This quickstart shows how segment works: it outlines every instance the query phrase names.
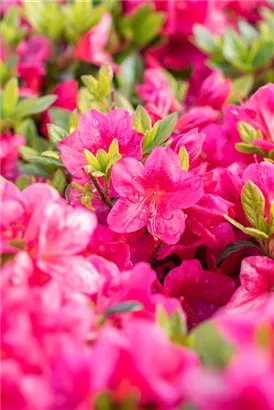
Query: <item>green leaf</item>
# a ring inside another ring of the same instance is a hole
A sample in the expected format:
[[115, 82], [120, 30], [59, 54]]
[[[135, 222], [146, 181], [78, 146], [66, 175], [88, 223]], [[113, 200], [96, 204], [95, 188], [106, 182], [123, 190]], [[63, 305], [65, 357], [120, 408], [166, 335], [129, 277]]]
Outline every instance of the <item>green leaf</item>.
[[58, 169], [55, 173], [52, 183], [53, 187], [61, 194], [62, 194], [65, 188], [66, 184], [66, 179], [61, 169]]
[[13, 114], [16, 119], [21, 119], [28, 116], [42, 112], [49, 108], [57, 98], [56, 95], [47, 95], [42, 97], [36, 98], [25, 99], [19, 102], [14, 111]]
[[47, 126], [50, 138], [52, 142], [56, 145], [58, 145], [58, 143], [64, 139], [69, 135], [67, 131], [62, 128], [57, 126], [57, 125], [52, 124], [48, 124]]
[[258, 37], [258, 32], [253, 26], [249, 24], [244, 20], [240, 20], [238, 24], [241, 35], [250, 43]]
[[227, 30], [223, 37], [223, 55], [226, 60], [232, 64], [233, 66], [241, 71], [248, 71], [250, 67], [247, 62], [248, 49], [247, 45], [239, 35], [235, 32], [231, 30]]
[[51, 107], [49, 110], [49, 112], [51, 120], [52, 123], [67, 131], [69, 131], [70, 118], [72, 114], [70, 111], [57, 107]]
[[113, 71], [110, 65], [105, 65], [101, 67], [99, 71], [97, 88], [96, 92], [98, 96], [102, 98], [105, 97], [111, 93], [112, 87]]
[[197, 353], [201, 360], [204, 365], [213, 367], [218, 368], [224, 368], [228, 364], [232, 357], [234, 352], [234, 346], [228, 342], [217, 329], [215, 325], [211, 321], [206, 321], [201, 324], [194, 329], [191, 333], [194, 341], [193, 346], [194, 351]]
[[231, 98], [230, 96], [229, 102], [237, 102], [240, 98], [238, 97], [243, 98], [247, 97], [251, 90], [253, 86], [254, 82], [254, 76], [250, 74], [247, 74], [247, 75], [239, 77], [234, 80], [233, 79]]
[[12, 112], [17, 103], [19, 96], [18, 82], [17, 78], [13, 78], [8, 81], [8, 82], [5, 87], [4, 91], [3, 112], [5, 117], [8, 117]]
[[34, 156], [28, 158], [28, 162], [34, 163], [40, 165], [49, 166], [60, 167], [64, 168], [64, 165], [61, 161], [57, 159], [44, 156]]
[[264, 219], [265, 205], [265, 200], [264, 196], [259, 188], [249, 179], [244, 186], [241, 193], [241, 202], [246, 216], [251, 225], [256, 229], [261, 230], [267, 233], [267, 225]]
[[130, 18], [130, 22], [129, 26], [133, 33], [133, 42], [136, 47], [141, 48], [148, 44], [159, 34], [162, 27], [164, 23], [165, 18], [165, 14], [161, 12], [157, 12], [153, 10], [150, 5], [143, 5], [145, 6], [140, 6]]
[[136, 112], [133, 119], [133, 125], [137, 132], [144, 134], [146, 132], [144, 131], [149, 131], [151, 128], [151, 119], [145, 108], [140, 105], [139, 105], [136, 110]]
[[268, 235], [264, 232], [253, 228], [246, 227], [241, 224], [228, 216], [229, 215], [224, 215], [225, 219], [231, 223], [234, 226], [240, 230], [244, 233], [253, 237], [257, 239], [268, 239]]
[[38, 154], [37, 151], [31, 148], [26, 146], [21, 146], [23, 147], [19, 147], [19, 151], [20, 153], [22, 158], [26, 161], [30, 160], [28, 159], [30, 158], [37, 155]]
[[241, 240], [230, 243], [226, 246], [218, 256], [216, 264], [217, 268], [219, 268], [223, 262], [224, 261], [231, 255], [241, 250], [246, 248], [257, 247], [255, 243], [248, 240]]
[[16, 183], [17, 188], [19, 188], [21, 190], [25, 189], [27, 187], [32, 183], [31, 178], [30, 176], [24, 175], [20, 175], [16, 180], [15, 185]]
[[257, 139], [261, 139], [263, 138], [262, 134], [260, 130], [256, 130], [253, 126], [243, 121], [239, 121], [237, 127], [238, 127], [238, 131], [243, 142], [244, 141], [246, 143], [250, 143], [254, 140]]
[[29, 163], [27, 164], [23, 164], [19, 166], [19, 169], [21, 173], [34, 176], [33, 175], [45, 178], [49, 178], [51, 173], [44, 168], [38, 165]]
[[143, 310], [143, 305], [140, 303], [136, 301], [126, 301], [128, 302], [123, 302], [119, 304], [114, 305], [110, 307], [104, 311], [103, 315], [105, 318], [115, 314], [127, 313], [139, 311]]
[[267, 44], [263, 46], [258, 50], [258, 51], [253, 62], [254, 68], [254, 70], [266, 66], [273, 58], [273, 56], [274, 44]]
[[235, 144], [235, 149], [241, 153], [254, 154], [260, 155], [264, 157], [267, 155], [266, 151], [265, 151], [258, 147], [254, 145], [241, 142]]
[[162, 145], [171, 134], [173, 131], [178, 119], [178, 113], [173, 113], [164, 118], [164, 119], [157, 122], [159, 124], [158, 128], [153, 144], [153, 148], [156, 146]]
[[198, 47], [207, 53], [212, 54], [215, 49], [216, 45], [216, 40], [213, 34], [202, 25], [198, 24], [194, 24], [194, 30], [195, 42]]

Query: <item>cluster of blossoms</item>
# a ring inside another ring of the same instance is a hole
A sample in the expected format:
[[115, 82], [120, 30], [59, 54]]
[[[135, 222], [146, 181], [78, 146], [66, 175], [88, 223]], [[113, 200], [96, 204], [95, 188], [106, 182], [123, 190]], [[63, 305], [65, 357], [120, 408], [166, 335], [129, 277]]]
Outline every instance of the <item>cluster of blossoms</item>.
[[0, 185], [1, 201], [1, 402], [4, 410], [274, 410], [274, 38], [274, 7], [269, 0], [122, 0], [117, 2], [108, 0], [43, 1], [3, 0], [0, 6], [2, 40], [0, 56], [1, 98]]

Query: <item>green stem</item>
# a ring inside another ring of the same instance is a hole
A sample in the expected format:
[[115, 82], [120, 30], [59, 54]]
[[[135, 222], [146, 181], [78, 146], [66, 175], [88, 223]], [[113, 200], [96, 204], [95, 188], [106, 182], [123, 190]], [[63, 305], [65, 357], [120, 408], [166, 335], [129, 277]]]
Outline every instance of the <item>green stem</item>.
[[113, 206], [113, 205], [110, 199], [104, 190], [96, 177], [95, 177], [91, 174], [89, 174], [90, 178], [91, 178], [94, 185], [96, 189], [99, 194], [102, 201], [111, 209]]

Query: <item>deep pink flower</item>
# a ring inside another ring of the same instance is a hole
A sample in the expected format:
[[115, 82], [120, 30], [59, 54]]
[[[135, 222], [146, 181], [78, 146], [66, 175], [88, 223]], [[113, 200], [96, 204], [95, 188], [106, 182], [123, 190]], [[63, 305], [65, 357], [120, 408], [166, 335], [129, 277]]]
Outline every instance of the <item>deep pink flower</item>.
[[202, 151], [203, 144], [207, 134], [198, 131], [198, 128], [193, 128], [188, 132], [184, 134], [180, 134], [173, 137], [170, 147], [178, 154], [181, 147], [185, 147], [189, 156], [190, 165], [197, 165], [198, 160]]
[[119, 147], [119, 152], [123, 155], [140, 159], [142, 155], [142, 142], [143, 136], [135, 131], [132, 125], [132, 117], [127, 111], [120, 109], [115, 109], [107, 114], [94, 110], [87, 111], [81, 118], [79, 122], [78, 129], [65, 139], [59, 145], [62, 159], [68, 169], [74, 177], [82, 179], [88, 179], [82, 167], [88, 164], [85, 162], [83, 150], [87, 149], [95, 155], [99, 149], [103, 149], [107, 151], [114, 138], [118, 139]]
[[198, 260], [194, 259], [193, 260], [185, 261], [178, 267], [171, 270], [166, 277], [164, 283], [164, 287], [170, 297], [183, 297], [183, 306], [188, 316], [189, 320], [192, 325], [196, 324], [201, 320], [207, 319], [217, 308], [227, 303], [233, 292], [235, 287], [233, 280], [225, 276], [220, 272], [204, 270], [201, 264]]
[[216, 70], [211, 73], [203, 82], [201, 87], [198, 92], [197, 99], [195, 104], [198, 106], [210, 106], [216, 110], [220, 110], [227, 100], [232, 90], [232, 81], [229, 79], [225, 79], [221, 71]]
[[195, 107], [191, 109], [184, 114], [180, 117], [176, 126], [177, 130], [182, 133], [186, 133], [196, 127], [201, 128], [207, 125], [215, 122], [219, 116], [219, 112], [210, 106], [205, 106], [201, 107]]
[[1, 135], [0, 144], [0, 153], [1, 171], [1, 175], [6, 178], [11, 179], [15, 177], [17, 173], [16, 166], [16, 161], [20, 158], [19, 147], [25, 145], [25, 140], [24, 136], [18, 135], [13, 135], [9, 132]]
[[147, 105], [147, 109], [156, 113], [161, 118], [165, 116], [169, 113], [180, 109], [180, 105], [174, 96], [169, 82], [166, 77], [160, 69], [147, 69], [144, 74], [144, 84], [136, 86], [136, 90], [138, 94], [144, 101]]
[[188, 208], [195, 204], [201, 197], [203, 193], [202, 184], [199, 177], [196, 177], [181, 170], [179, 159], [177, 155], [169, 149], [161, 147], [156, 147], [146, 161], [145, 166], [132, 158], [127, 158], [120, 161], [113, 167], [112, 176], [112, 183], [120, 198], [115, 204], [108, 217], [108, 221], [110, 228], [117, 232], [134, 232], [146, 226], [152, 235], [166, 243], [173, 244], [178, 241], [185, 228], [185, 217], [182, 209]]
[[50, 53], [50, 46], [49, 42], [46, 37], [36, 35], [29, 39], [21, 42], [17, 49], [17, 51], [19, 58], [18, 68], [17, 68], [19, 76], [25, 81], [24, 87], [31, 90], [35, 93], [39, 92], [45, 76], [45, 63]]
[[[125, 324], [122, 334], [118, 333], [115, 329], [108, 327], [103, 330], [95, 344], [91, 363], [94, 374], [93, 387], [100, 391], [110, 390], [113, 394], [117, 401], [122, 401], [131, 394], [139, 393], [141, 406], [152, 405], [156, 408], [169, 409], [174, 408], [184, 399], [184, 392], [182, 388], [183, 375], [190, 369], [197, 366], [196, 356], [190, 350], [178, 347], [170, 343], [168, 339], [161, 329], [152, 322], [142, 319], [135, 319]], [[106, 366], [101, 366], [103, 361]], [[142, 337], [145, 333], [148, 337]]]
[[112, 22], [112, 17], [110, 13], [105, 13], [99, 23], [89, 31], [84, 34], [76, 46], [74, 50], [74, 59], [84, 61], [99, 66], [106, 64], [111, 64], [114, 69], [117, 69], [117, 67], [113, 62], [110, 53], [105, 50], [109, 39]]
[[268, 257], [262, 256], [251, 256], [244, 259], [242, 263], [240, 276], [241, 286], [236, 291], [227, 305], [227, 311], [235, 313], [240, 313], [264, 308], [267, 304], [270, 297], [274, 290], [274, 261]]

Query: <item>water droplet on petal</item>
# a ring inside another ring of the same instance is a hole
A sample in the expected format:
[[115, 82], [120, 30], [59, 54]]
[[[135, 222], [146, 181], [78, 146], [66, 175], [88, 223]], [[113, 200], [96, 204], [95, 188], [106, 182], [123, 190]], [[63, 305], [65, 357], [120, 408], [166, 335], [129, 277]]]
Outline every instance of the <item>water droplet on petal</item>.
[[99, 126], [99, 120], [95, 118], [92, 118], [91, 122], [93, 127], [96, 128], [100, 127]]

